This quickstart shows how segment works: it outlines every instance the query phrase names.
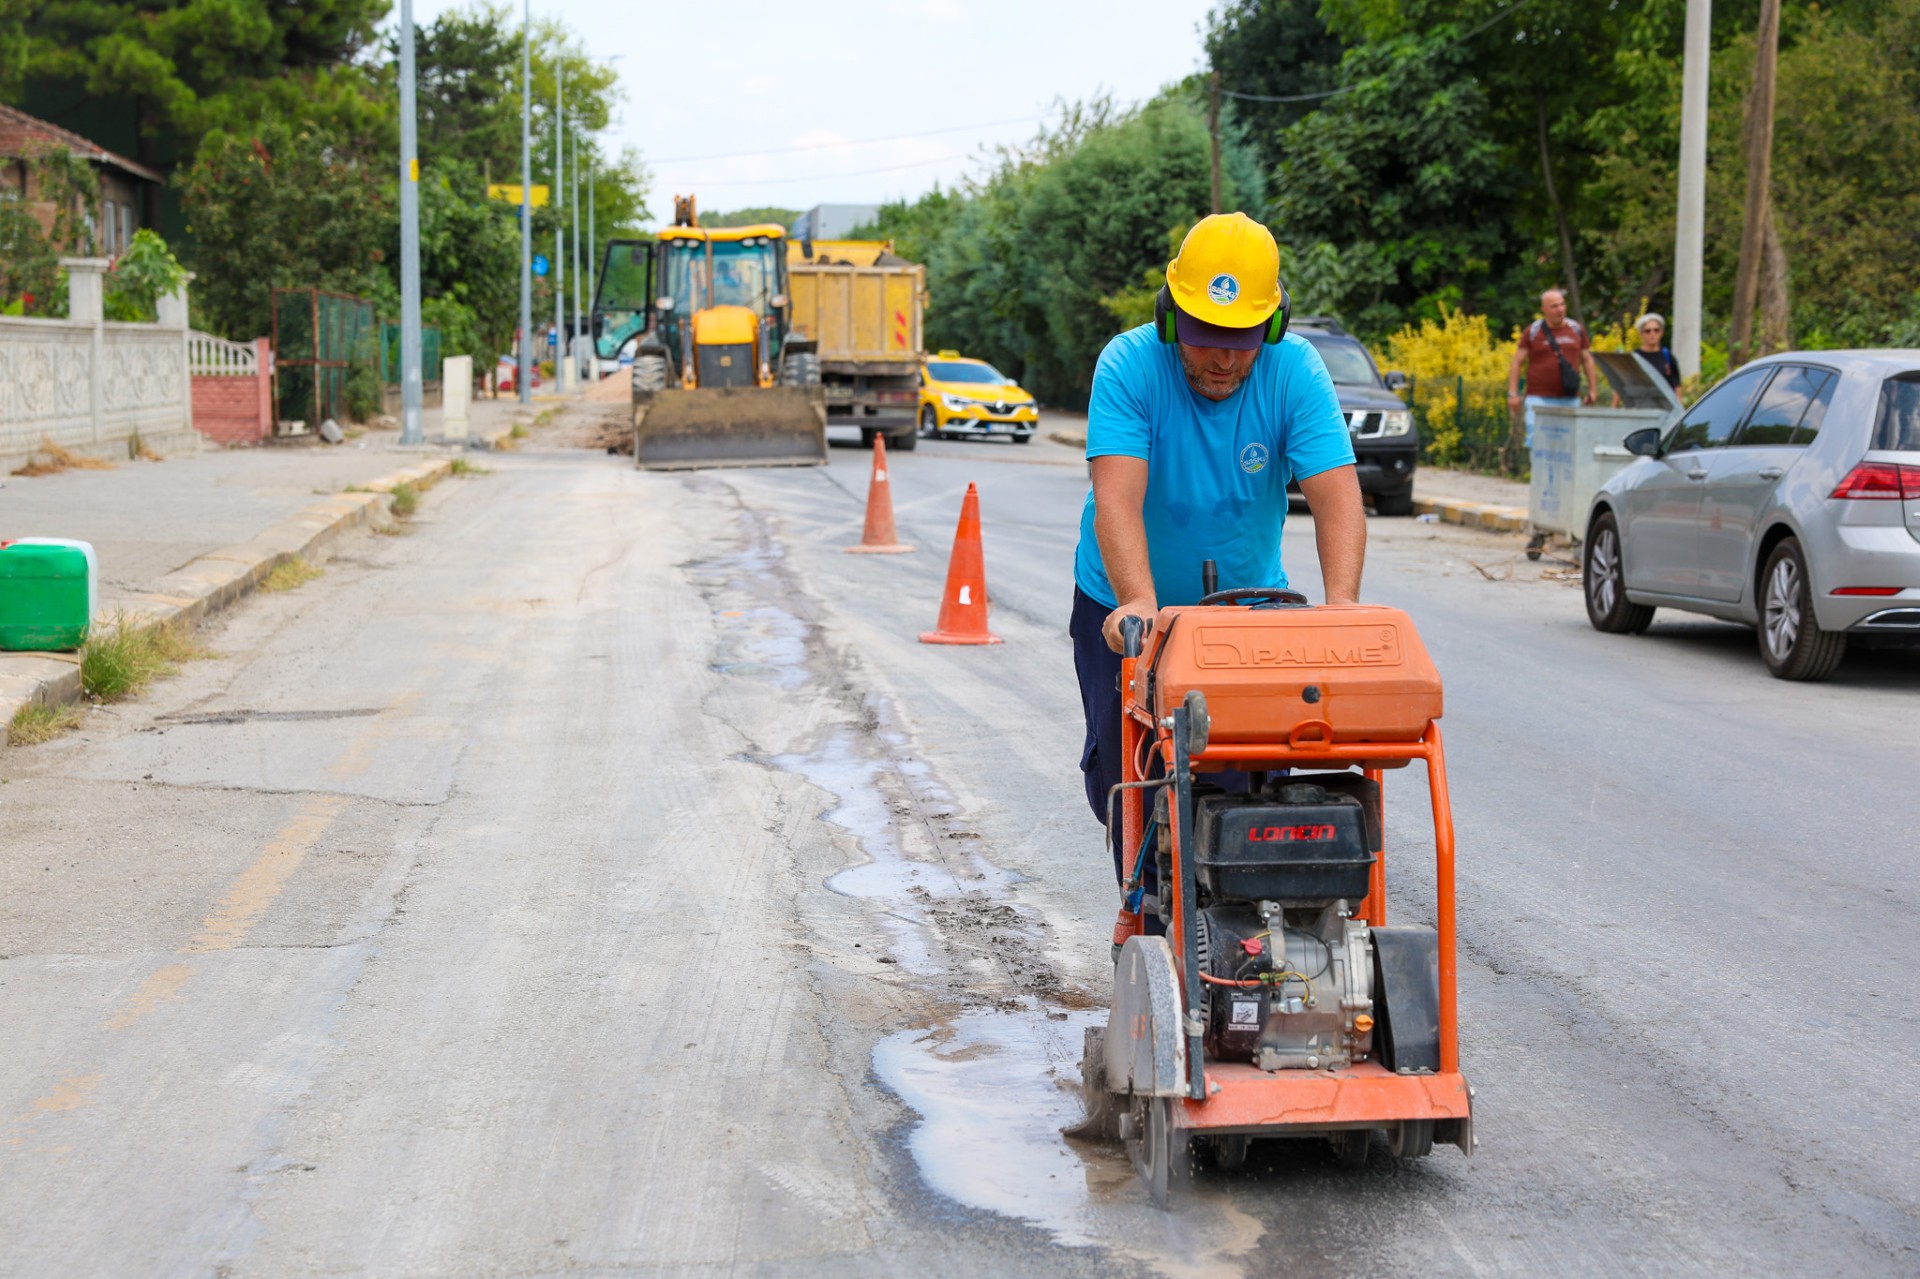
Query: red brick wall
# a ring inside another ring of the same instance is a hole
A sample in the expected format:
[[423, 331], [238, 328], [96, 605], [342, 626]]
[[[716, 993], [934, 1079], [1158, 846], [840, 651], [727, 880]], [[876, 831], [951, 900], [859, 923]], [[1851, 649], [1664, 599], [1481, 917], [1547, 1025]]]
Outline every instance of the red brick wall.
[[266, 438], [272, 430], [270, 357], [268, 339], [258, 339], [256, 345], [261, 371], [257, 376], [195, 376], [191, 379], [193, 423], [197, 430], [214, 442], [225, 445], [255, 444]]

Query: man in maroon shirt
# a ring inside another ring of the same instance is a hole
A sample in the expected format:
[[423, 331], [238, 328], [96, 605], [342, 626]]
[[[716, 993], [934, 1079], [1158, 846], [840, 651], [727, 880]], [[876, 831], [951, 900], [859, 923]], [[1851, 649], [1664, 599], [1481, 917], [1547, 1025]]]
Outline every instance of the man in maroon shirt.
[[[1572, 406], [1577, 403], [1594, 404], [1598, 375], [1590, 350], [1590, 338], [1583, 326], [1568, 318], [1565, 294], [1557, 288], [1544, 291], [1540, 298], [1541, 319], [1527, 326], [1523, 332], [1509, 371], [1508, 403], [1510, 410], [1521, 407], [1520, 379], [1524, 369], [1526, 377], [1525, 420], [1527, 447], [1531, 446], [1536, 405]], [[1585, 378], [1576, 397], [1569, 382], [1583, 370]]]

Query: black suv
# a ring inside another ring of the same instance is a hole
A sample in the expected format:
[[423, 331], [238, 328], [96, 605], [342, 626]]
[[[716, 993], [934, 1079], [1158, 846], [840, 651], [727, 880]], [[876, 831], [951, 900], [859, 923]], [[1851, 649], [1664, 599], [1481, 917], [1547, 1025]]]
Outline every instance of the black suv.
[[1394, 392], [1407, 381], [1402, 373], [1388, 372], [1383, 377], [1365, 347], [1332, 318], [1304, 317], [1291, 320], [1289, 332], [1300, 334], [1315, 347], [1330, 375], [1348, 423], [1360, 488], [1373, 499], [1375, 510], [1380, 516], [1407, 516], [1413, 513], [1413, 479], [1420, 443], [1409, 408]]

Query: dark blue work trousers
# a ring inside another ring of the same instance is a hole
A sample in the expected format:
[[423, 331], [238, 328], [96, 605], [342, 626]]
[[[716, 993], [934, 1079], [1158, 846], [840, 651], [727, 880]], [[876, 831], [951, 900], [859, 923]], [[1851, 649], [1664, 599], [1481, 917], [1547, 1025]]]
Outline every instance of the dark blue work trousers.
[[[1111, 609], [1075, 588], [1069, 627], [1086, 727], [1081, 760], [1086, 799], [1097, 820], [1106, 825], [1110, 790], [1122, 781], [1122, 702], [1119, 684], [1122, 658], [1108, 646], [1101, 629]], [[1119, 839], [1111, 833], [1109, 840], [1117, 882], [1124, 885], [1126, 876]], [[1155, 873], [1149, 856], [1146, 872], [1148, 894], [1155, 892]]]

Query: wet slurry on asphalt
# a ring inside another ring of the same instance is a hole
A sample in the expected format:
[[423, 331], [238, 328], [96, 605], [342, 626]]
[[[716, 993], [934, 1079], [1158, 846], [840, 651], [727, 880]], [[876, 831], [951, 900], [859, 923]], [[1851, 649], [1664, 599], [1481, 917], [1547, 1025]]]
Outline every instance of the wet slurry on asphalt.
[[[1084, 467], [1052, 444], [926, 443], [890, 468], [906, 556], [857, 556], [867, 456], [836, 448], [828, 468], [643, 476], [619, 458], [543, 449], [538, 434], [487, 478], [430, 492], [410, 537], [345, 542], [322, 580], [236, 609], [208, 638], [221, 654], [48, 749], [0, 756], [1, 800], [36, 856], [0, 861], [0, 1018], [30, 1034], [0, 1075], [0, 1217], [27, 1223], [0, 1251], [0, 1273], [825, 1274], [1712, 1273], [1912, 1270], [1920, 1237], [1915, 1024], [1901, 1001], [1915, 964], [1912, 760], [1920, 744], [1920, 667], [1871, 657], [1819, 690], [1771, 682], [1739, 629], [1662, 618], [1639, 639], [1593, 635], [1574, 588], [1518, 563], [1520, 539], [1372, 519], [1367, 595], [1408, 608], [1448, 682], [1446, 732], [1460, 850], [1461, 1038], [1481, 1148], [1341, 1171], [1323, 1141], [1261, 1143], [1232, 1175], [1203, 1156], [1172, 1212], [1152, 1208], [1121, 1151], [1058, 1136], [1077, 1115], [1082, 1030], [1105, 1019], [1115, 889], [1076, 771], [1082, 727], [1065, 624]], [[966, 483], [979, 483], [997, 649], [926, 646]], [[1387, 777], [1390, 908], [1395, 923], [1432, 919], [1431, 823], [1418, 766]], [[1311, 520], [1288, 521], [1287, 567], [1312, 592]], [[230, 953], [192, 951], [193, 937], [244, 918], [254, 933]], [[70, 816], [84, 803], [114, 834], [104, 844]], [[101, 1027], [136, 1006], [137, 1028]]]

